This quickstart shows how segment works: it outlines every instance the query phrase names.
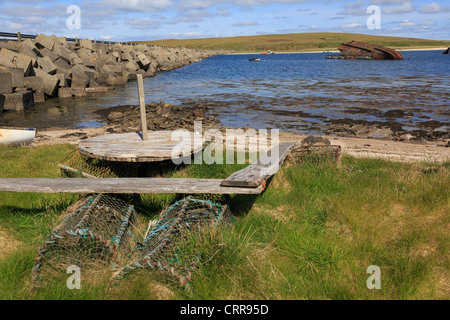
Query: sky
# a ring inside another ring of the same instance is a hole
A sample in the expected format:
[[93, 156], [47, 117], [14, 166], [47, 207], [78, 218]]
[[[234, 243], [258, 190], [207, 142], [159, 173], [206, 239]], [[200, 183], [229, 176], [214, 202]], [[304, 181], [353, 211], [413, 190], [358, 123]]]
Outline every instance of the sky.
[[[179, 39], [293, 33], [316, 32], [345, 32], [444, 40], [450, 40], [450, 0], [263, 0], [78, 0], [0, 0], [0, 32], [20, 32], [24, 34], [34, 34], [43, 33], [50, 35], [117, 41], [144, 41], [164, 39]], [[374, 28], [372, 23], [379, 21], [379, 28]], [[368, 10], [369, 6], [375, 6], [376, 10]]]

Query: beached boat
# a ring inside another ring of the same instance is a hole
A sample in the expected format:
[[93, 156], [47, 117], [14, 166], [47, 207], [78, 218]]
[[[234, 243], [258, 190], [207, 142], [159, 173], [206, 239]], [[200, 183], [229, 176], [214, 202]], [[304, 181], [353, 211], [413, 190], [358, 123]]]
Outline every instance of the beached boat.
[[[361, 42], [355, 41], [350, 42], [341, 44], [338, 48], [342, 56], [348, 59], [360, 59], [361, 56], [366, 60], [403, 60], [401, 53], [393, 49], [389, 48], [379, 45]], [[366, 59], [367, 56], [371, 59]]]
[[260, 58], [249, 58], [249, 61], [260, 61]]
[[31, 143], [35, 137], [36, 133], [36, 129], [16, 129], [4, 128], [0, 128], [0, 144], [15, 145], [26, 145]]

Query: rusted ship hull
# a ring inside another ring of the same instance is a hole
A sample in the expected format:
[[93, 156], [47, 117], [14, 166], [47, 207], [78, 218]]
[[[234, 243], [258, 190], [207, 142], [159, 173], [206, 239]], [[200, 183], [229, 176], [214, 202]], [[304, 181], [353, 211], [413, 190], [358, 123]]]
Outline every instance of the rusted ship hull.
[[342, 55], [342, 56], [351, 57], [365, 56], [375, 60], [403, 60], [402, 54], [393, 49], [377, 45], [362, 42], [352, 41], [348, 43], [341, 44], [338, 48]]

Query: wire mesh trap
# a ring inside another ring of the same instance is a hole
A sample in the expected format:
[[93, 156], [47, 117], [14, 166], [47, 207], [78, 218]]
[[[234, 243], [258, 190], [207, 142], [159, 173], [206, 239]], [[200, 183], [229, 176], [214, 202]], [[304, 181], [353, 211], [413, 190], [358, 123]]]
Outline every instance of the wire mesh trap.
[[295, 163], [302, 163], [306, 162], [311, 163], [317, 163], [324, 162], [339, 163], [341, 155], [341, 145], [313, 145], [311, 146], [305, 146], [297, 147], [291, 150], [290, 157], [291, 161]]
[[137, 177], [137, 166], [126, 163], [108, 161], [91, 158], [81, 154], [78, 150], [74, 150], [67, 155], [60, 165], [58, 165], [61, 171], [61, 175], [64, 177], [72, 177], [101, 178], [135, 177]]
[[83, 273], [103, 270], [107, 267], [118, 267], [119, 263], [125, 264], [136, 244], [136, 213], [134, 207], [117, 197], [103, 194], [86, 196], [68, 209], [62, 220], [52, 231], [36, 254], [35, 263], [32, 271], [34, 283], [38, 280], [61, 276], [66, 273], [68, 267], [74, 265], [79, 267]]
[[199, 200], [188, 197], [177, 202], [171, 206], [162, 213], [160, 218], [156, 223], [149, 231], [142, 244], [137, 247], [136, 254], [136, 259], [130, 264], [122, 268], [117, 274], [116, 279], [120, 279], [131, 270], [138, 268], [149, 268], [153, 270], [161, 270], [175, 277], [182, 286], [186, 286], [191, 278], [193, 270], [198, 263], [201, 252], [199, 245], [195, 245], [195, 241], [190, 241], [195, 234], [197, 232], [208, 226], [215, 227], [220, 223], [225, 223], [231, 221], [231, 216], [228, 206], [212, 202], [208, 200]]

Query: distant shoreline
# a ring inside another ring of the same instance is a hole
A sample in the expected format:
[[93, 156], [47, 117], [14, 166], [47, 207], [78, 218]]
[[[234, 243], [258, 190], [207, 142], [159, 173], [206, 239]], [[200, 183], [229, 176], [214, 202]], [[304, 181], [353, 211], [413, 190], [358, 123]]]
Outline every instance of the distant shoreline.
[[[339, 53], [339, 51], [337, 50], [328, 51], [320, 50], [313, 50], [311, 51], [290, 51], [286, 52], [282, 51], [273, 53], [276, 54], [287, 54], [306, 53]], [[432, 47], [428, 48], [420, 48], [400, 49], [394, 49], [401, 52], [404, 51], [444, 51], [448, 48], [441, 48]], [[230, 53], [230, 54], [235, 55], [244, 55], [257, 54], [261, 54], [261, 52], [238, 52], [234, 53]], [[271, 54], [266, 54], [269, 55]]]

